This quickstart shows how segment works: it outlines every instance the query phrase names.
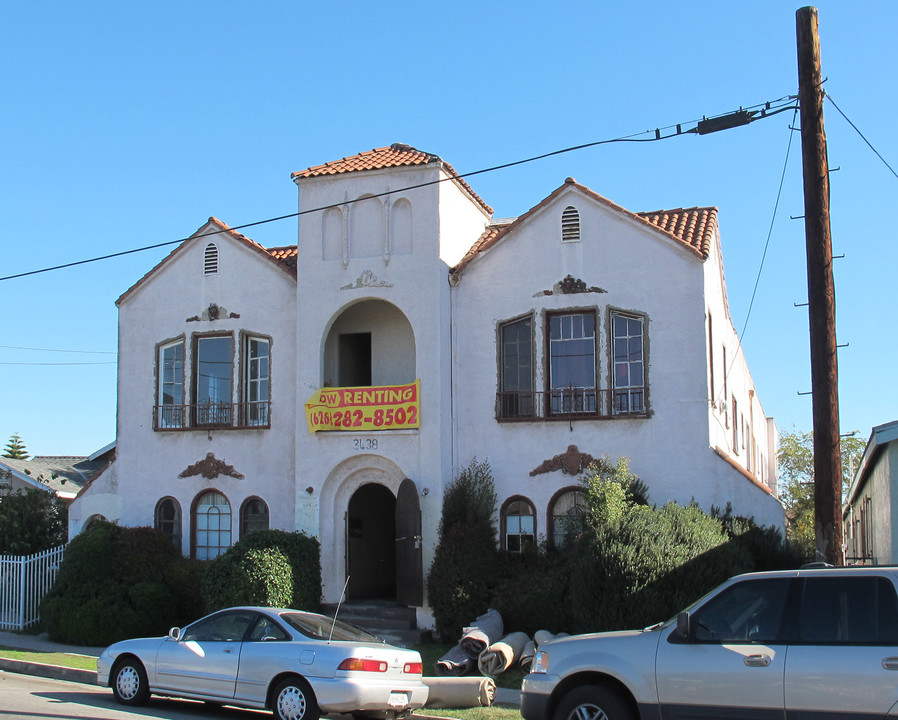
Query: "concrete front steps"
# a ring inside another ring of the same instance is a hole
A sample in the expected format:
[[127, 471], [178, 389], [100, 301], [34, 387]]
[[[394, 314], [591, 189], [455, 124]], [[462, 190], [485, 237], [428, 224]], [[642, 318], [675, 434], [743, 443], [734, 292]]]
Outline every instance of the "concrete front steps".
[[[409, 647], [421, 643], [421, 633], [416, 626], [416, 609], [397, 605], [394, 601], [377, 599], [370, 600], [351, 600], [340, 605], [337, 619], [359, 627], [383, 639], [389, 643], [403, 647]], [[332, 617], [337, 610], [337, 604], [324, 604], [322, 614]]]

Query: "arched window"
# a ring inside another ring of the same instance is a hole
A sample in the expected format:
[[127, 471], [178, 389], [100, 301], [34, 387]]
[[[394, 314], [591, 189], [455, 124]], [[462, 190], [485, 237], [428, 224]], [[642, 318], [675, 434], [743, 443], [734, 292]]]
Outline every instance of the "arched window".
[[503, 548], [510, 552], [521, 553], [532, 551], [535, 547], [535, 512], [531, 503], [524, 498], [517, 497], [507, 500], [501, 511], [502, 533]]
[[249, 533], [256, 530], [265, 530], [269, 529], [269, 510], [267, 504], [261, 499], [257, 497], [252, 497], [244, 501], [240, 511], [240, 537], [243, 538]]
[[204, 258], [204, 275], [208, 275], [217, 274], [219, 270], [219, 252], [215, 243], [210, 243], [205, 247]]
[[192, 517], [193, 541], [193, 549], [192, 556], [200, 560], [213, 559], [224, 553], [231, 545], [231, 507], [226, 497], [219, 492], [210, 490], [199, 495], [194, 502]]
[[176, 548], [181, 551], [181, 511], [180, 504], [173, 498], [167, 497], [161, 499], [156, 506], [154, 520], [154, 525], [155, 529], [163, 533], [169, 537]]
[[554, 547], [562, 547], [569, 543], [571, 539], [578, 535], [585, 529], [588, 512], [586, 498], [582, 490], [576, 489], [566, 489], [557, 494], [550, 504], [550, 511], [552, 526], [551, 530]]
[[578, 210], [572, 206], [567, 206], [563, 211], [561, 220], [562, 242], [573, 242], [580, 241], [581, 237], [580, 232], [580, 218]]
[[88, 530], [98, 523], [108, 522], [107, 518], [101, 514], [93, 514], [87, 518], [82, 527], [82, 532]]

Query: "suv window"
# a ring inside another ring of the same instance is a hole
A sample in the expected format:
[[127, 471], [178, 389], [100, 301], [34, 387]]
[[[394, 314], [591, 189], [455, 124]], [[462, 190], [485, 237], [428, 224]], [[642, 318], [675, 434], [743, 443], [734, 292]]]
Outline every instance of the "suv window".
[[719, 643], [730, 642], [774, 642], [780, 635], [780, 628], [790, 578], [772, 578], [760, 580], [747, 580], [734, 585], [710, 600], [694, 616], [694, 637], [697, 642]]
[[880, 644], [893, 645], [898, 644], [898, 604], [893, 584], [886, 578], [869, 576], [859, 577], [813, 577], [805, 578], [802, 585], [799, 613], [799, 642], [810, 644]]

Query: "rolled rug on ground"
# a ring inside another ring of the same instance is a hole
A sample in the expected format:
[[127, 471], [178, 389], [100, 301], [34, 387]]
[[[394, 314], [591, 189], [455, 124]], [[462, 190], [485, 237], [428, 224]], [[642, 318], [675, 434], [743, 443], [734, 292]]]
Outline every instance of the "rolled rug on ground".
[[463, 635], [460, 642], [461, 646], [470, 654], [476, 657], [494, 642], [498, 642], [503, 636], [504, 627], [502, 618], [499, 612], [492, 608], [475, 620], [470, 627], [463, 628]]
[[500, 641], [492, 644], [478, 656], [478, 669], [482, 675], [494, 678], [504, 672], [515, 663], [530, 640], [529, 636], [522, 632], [515, 632], [507, 635]]
[[423, 682], [429, 687], [429, 695], [425, 707], [430, 708], [447, 708], [457, 709], [492, 706], [495, 698], [496, 684], [491, 678], [483, 677], [424, 677]]
[[533, 639], [537, 649], [541, 645], [554, 639], [556, 636], [552, 633], [546, 630], [539, 630], [535, 632]]
[[531, 639], [523, 649], [520, 656], [519, 663], [518, 663], [521, 670], [526, 673], [529, 673], [535, 656], [535, 642]]
[[459, 643], [451, 649], [441, 658], [436, 663], [434, 669], [437, 676], [462, 676], [467, 674], [477, 667], [477, 656], [466, 651]]

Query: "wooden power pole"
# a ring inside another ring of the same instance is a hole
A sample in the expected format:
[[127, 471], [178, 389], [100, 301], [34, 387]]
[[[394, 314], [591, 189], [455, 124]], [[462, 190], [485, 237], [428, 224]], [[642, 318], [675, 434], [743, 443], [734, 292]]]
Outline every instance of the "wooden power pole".
[[803, 7], [796, 12], [800, 115], [802, 145], [811, 365], [813, 412], [816, 560], [838, 565], [844, 564], [841, 512], [841, 471], [835, 305], [829, 206], [829, 175], [823, 117], [823, 97], [817, 7]]

